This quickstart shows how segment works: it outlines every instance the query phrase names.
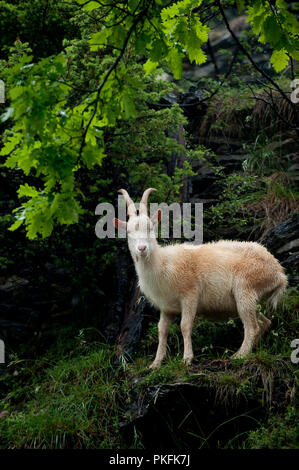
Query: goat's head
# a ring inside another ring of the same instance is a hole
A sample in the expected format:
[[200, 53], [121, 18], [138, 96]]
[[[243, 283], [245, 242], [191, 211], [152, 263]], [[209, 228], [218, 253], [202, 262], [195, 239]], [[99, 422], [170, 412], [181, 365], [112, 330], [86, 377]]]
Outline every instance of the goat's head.
[[114, 224], [116, 228], [121, 227], [126, 229], [128, 238], [128, 243], [131, 253], [137, 257], [148, 257], [154, 249], [156, 245], [156, 238], [154, 228], [155, 223], [161, 220], [161, 209], [157, 210], [154, 215], [150, 218], [147, 211], [147, 203], [150, 193], [156, 190], [153, 188], [149, 188], [144, 191], [139, 207], [139, 213], [137, 216], [137, 211], [134, 204], [126, 190], [120, 188], [119, 192], [124, 196], [127, 205], [127, 209], [129, 218], [127, 222], [118, 219], [114, 219]]

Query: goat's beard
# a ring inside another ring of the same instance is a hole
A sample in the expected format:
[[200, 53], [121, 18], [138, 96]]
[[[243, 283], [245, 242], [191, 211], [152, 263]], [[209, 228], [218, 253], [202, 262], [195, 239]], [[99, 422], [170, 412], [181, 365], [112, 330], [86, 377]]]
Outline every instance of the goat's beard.
[[146, 254], [138, 253], [138, 254], [135, 252], [132, 253], [133, 261], [134, 259], [137, 263], [139, 260], [140, 259], [144, 261], [149, 261], [150, 259], [151, 251], [147, 251]]

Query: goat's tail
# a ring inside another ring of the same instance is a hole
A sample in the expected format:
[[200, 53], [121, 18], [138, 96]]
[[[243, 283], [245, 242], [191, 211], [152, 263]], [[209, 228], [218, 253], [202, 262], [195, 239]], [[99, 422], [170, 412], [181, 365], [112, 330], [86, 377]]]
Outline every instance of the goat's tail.
[[270, 296], [267, 300], [267, 304], [269, 308], [273, 311], [276, 310], [278, 304], [282, 295], [284, 292], [286, 288], [288, 283], [287, 278], [284, 274], [283, 277], [281, 281], [277, 287], [272, 292]]

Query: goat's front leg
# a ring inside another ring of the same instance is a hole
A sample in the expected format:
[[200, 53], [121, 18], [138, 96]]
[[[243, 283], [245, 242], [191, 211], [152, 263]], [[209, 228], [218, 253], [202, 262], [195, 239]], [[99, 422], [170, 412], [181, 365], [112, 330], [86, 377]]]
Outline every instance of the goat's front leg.
[[192, 342], [192, 333], [194, 320], [197, 312], [197, 297], [194, 297], [185, 299], [182, 303], [181, 331], [183, 336], [184, 344], [184, 350], [183, 359], [186, 365], [190, 365], [194, 357], [193, 353]]
[[169, 330], [169, 327], [172, 321], [172, 315], [161, 312], [160, 316], [160, 320], [158, 324], [159, 342], [157, 351], [156, 356], [154, 362], [148, 367], [151, 369], [156, 369], [160, 368], [162, 360], [165, 358], [166, 354], [167, 339]]

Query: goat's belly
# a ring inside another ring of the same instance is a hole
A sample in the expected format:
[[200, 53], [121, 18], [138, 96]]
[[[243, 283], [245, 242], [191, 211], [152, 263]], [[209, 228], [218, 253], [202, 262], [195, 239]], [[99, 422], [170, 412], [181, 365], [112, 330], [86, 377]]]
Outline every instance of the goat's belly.
[[166, 299], [168, 300], [164, 300], [160, 298], [159, 300], [151, 299], [149, 298], [150, 301], [157, 309], [166, 313], [173, 314], [180, 314], [181, 310], [180, 303], [174, 299], [172, 300]]
[[208, 320], [214, 321], [217, 322], [226, 321], [230, 319], [236, 318], [239, 316], [238, 315], [237, 311], [225, 310], [222, 307], [222, 310], [218, 309], [219, 310], [200, 310], [197, 315], [198, 317], [202, 317]]
[[207, 299], [205, 298], [199, 299], [197, 312], [199, 316], [202, 316], [213, 321], [223, 321], [228, 319], [237, 317], [238, 313], [235, 300], [232, 294], [228, 293], [226, 296], [218, 297], [220, 298], [215, 297], [211, 299]]

